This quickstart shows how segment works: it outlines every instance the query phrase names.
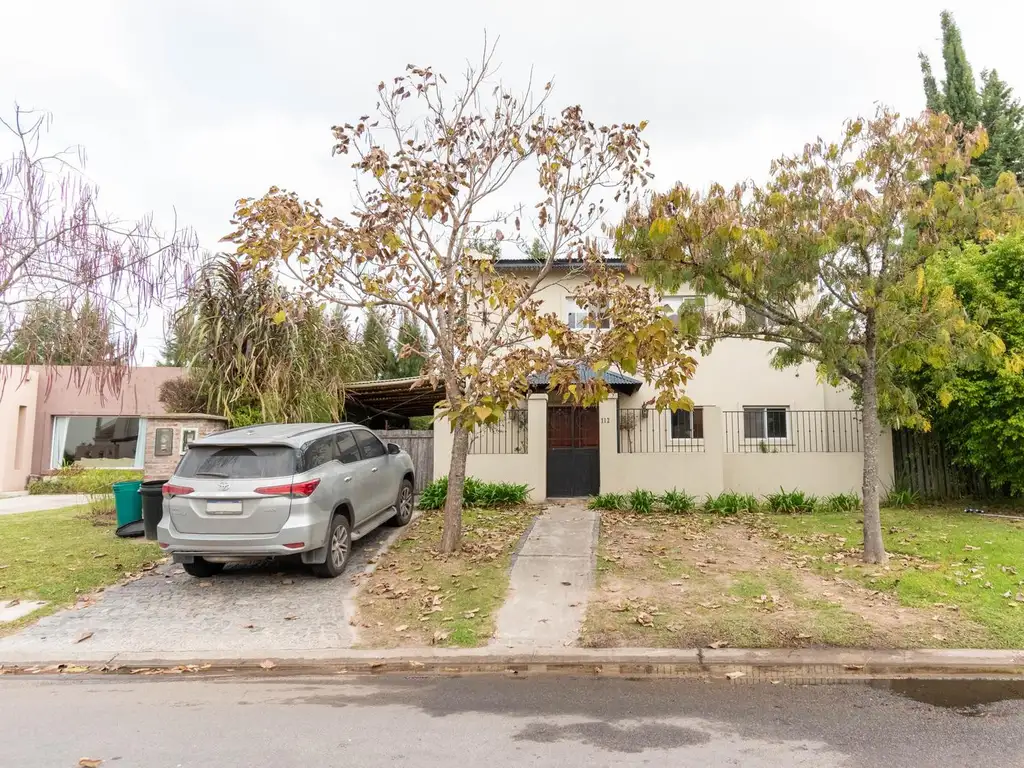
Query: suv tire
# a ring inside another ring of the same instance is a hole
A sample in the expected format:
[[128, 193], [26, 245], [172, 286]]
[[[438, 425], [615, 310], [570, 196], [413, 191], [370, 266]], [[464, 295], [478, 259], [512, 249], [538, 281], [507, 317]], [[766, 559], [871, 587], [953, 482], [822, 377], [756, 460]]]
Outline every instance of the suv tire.
[[401, 527], [409, 524], [412, 518], [413, 512], [413, 502], [414, 498], [412, 482], [407, 479], [403, 479], [399, 489], [395, 504], [396, 514], [389, 519], [388, 524], [395, 527]]
[[318, 578], [335, 578], [342, 573], [348, 560], [351, 549], [352, 542], [349, 522], [344, 515], [336, 513], [332, 519], [326, 541], [326, 557], [324, 563], [316, 563], [312, 565], [311, 570]]
[[224, 563], [209, 562], [202, 558], [197, 557], [190, 563], [184, 563], [183, 567], [186, 573], [197, 578], [208, 578], [220, 573], [225, 567]]

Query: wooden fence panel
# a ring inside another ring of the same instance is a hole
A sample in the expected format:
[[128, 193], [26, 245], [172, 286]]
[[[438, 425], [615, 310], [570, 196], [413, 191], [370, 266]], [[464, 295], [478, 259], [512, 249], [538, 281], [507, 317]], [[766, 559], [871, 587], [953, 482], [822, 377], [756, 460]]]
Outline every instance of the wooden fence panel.
[[415, 470], [415, 486], [414, 493], [419, 494], [433, 479], [433, 449], [434, 435], [432, 430], [376, 430], [375, 433], [386, 442], [392, 442], [400, 446], [411, 456]]
[[910, 488], [926, 499], [958, 499], [967, 497], [984, 498], [1004, 495], [1004, 489], [993, 488], [982, 474], [960, 468], [953, 464], [941, 440], [936, 434], [901, 429], [893, 431], [893, 443], [894, 463], [897, 484]]

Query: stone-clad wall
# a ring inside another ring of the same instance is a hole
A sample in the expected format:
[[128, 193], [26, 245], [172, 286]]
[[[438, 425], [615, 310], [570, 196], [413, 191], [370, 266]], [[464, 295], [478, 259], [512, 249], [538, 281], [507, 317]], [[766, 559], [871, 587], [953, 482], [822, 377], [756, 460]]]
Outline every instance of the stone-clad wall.
[[[227, 429], [227, 419], [203, 414], [161, 414], [147, 416], [144, 468], [145, 479], [166, 479], [171, 476], [181, 457], [182, 430], [193, 429], [197, 430], [197, 438]], [[157, 432], [160, 428], [173, 430], [170, 455], [156, 456]]]

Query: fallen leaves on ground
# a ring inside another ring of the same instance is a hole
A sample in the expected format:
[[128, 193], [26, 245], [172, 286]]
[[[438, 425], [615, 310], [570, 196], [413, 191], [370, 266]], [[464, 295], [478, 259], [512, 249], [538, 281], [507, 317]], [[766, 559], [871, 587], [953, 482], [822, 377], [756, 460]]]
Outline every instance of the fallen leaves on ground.
[[79, 759], [78, 764], [79, 768], [100, 768], [100, 767], [104, 761], [98, 758], [91, 758], [83, 757]]
[[276, 667], [278, 665], [274, 661], [267, 659], [260, 663], [260, 667], [265, 670], [270, 670]]

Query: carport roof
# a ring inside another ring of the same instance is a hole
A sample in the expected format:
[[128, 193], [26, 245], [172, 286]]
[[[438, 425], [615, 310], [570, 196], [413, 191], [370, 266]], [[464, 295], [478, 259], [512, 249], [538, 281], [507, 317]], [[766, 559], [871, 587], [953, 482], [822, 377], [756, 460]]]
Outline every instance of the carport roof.
[[[444, 398], [443, 387], [433, 387], [429, 381], [413, 377], [400, 379], [366, 381], [350, 383], [345, 388], [346, 407], [361, 409], [369, 412], [411, 417], [432, 415], [436, 404]], [[626, 394], [633, 394], [641, 387], [642, 382], [629, 376], [610, 370], [600, 374], [586, 366], [577, 366], [577, 374], [581, 382], [601, 378], [613, 389]], [[545, 391], [549, 382], [549, 374], [532, 374], [528, 380], [531, 389]]]

